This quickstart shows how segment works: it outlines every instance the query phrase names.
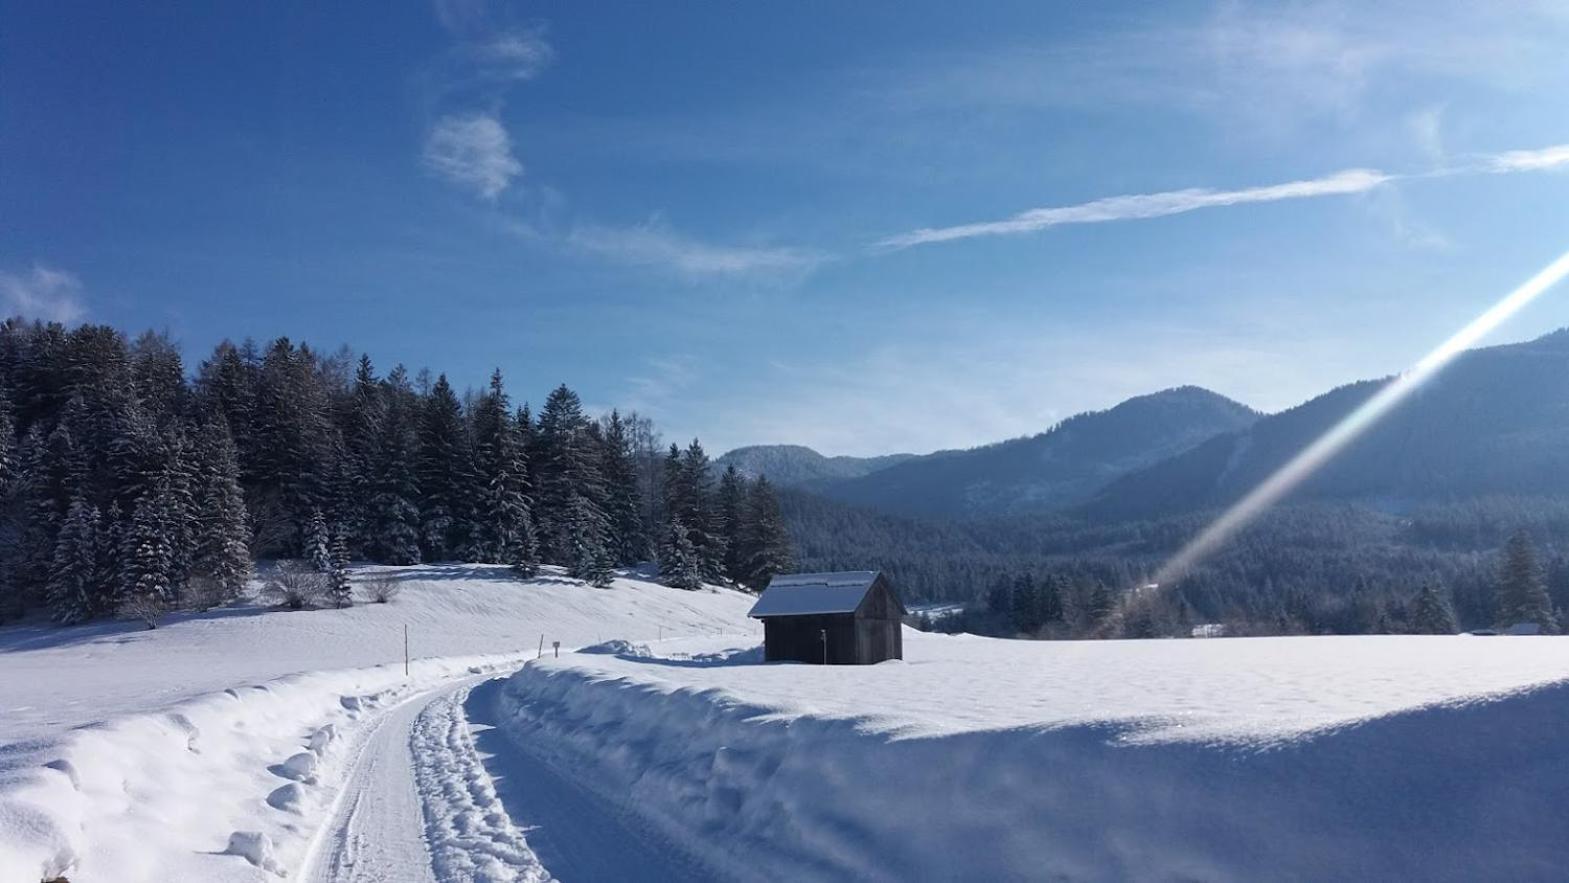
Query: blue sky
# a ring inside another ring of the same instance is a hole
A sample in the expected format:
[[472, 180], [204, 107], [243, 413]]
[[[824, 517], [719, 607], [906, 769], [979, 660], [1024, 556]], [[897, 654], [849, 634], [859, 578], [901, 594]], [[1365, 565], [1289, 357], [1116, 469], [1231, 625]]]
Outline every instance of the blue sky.
[[[965, 446], [1037, 431], [1070, 414], [1164, 387], [1194, 382], [1271, 411], [1340, 383], [1398, 371], [1569, 245], [1568, 6], [1549, 2], [1047, 4], [847, 3], [70, 4], [0, 1], [0, 299], [25, 315], [169, 329], [196, 362], [221, 338], [291, 336], [330, 349], [346, 341], [378, 361], [446, 371], [459, 386], [479, 384], [499, 364], [520, 400], [567, 381], [593, 406], [640, 409], [674, 439], [700, 435], [712, 451], [747, 443], [796, 442], [852, 454]], [[1520, 340], [1569, 323], [1569, 292], [1554, 292], [1493, 336]]]

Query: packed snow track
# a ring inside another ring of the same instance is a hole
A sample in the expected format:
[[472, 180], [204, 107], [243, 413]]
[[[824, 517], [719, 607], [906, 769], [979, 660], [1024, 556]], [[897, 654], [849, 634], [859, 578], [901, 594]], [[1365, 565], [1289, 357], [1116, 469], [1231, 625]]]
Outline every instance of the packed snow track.
[[351, 767], [327, 824], [317, 834], [300, 877], [312, 883], [436, 883], [614, 879], [671, 880], [692, 879], [699, 869], [681, 864], [678, 849], [646, 843], [647, 832], [632, 829], [612, 810], [516, 748], [502, 731], [486, 721], [495, 717], [495, 702], [505, 679], [488, 674], [473, 676], [414, 697], [386, 711], [368, 727], [353, 751]]

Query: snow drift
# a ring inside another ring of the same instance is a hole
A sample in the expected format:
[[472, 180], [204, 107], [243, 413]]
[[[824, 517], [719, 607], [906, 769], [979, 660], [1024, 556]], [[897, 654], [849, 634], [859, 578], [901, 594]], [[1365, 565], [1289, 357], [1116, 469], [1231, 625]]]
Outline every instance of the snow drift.
[[[736, 664], [736, 657], [649, 659], [578, 657], [532, 663], [511, 678], [496, 700], [498, 715], [515, 745], [589, 789], [612, 811], [636, 817], [638, 829], [720, 878], [762, 879], [1556, 879], [1569, 859], [1569, 803], [1561, 799], [1569, 774], [1568, 644], [1543, 638], [1528, 646], [1461, 638], [1360, 641], [1104, 642], [1089, 658], [1124, 660], [1119, 671], [1082, 665], [1083, 646], [970, 640], [951, 643], [923, 636], [911, 643], [911, 661], [858, 669]], [[1037, 709], [1035, 724], [989, 722], [970, 715], [975, 708], [1018, 706], [994, 687], [1024, 652], [1055, 661], [1084, 679], [1052, 714]], [[1276, 660], [1251, 690], [1199, 702], [1203, 684], [1166, 696], [1137, 681], [1141, 664], [1162, 661], [1173, 683], [1255, 657]], [[1283, 707], [1298, 679], [1324, 692], [1318, 711], [1261, 727], [1256, 709]], [[1303, 665], [1349, 652], [1371, 670], [1349, 686]], [[1491, 653], [1506, 658], [1519, 685], [1460, 672]], [[1438, 675], [1403, 685], [1389, 675], [1424, 663], [1438, 666]], [[1101, 695], [1102, 720], [1077, 713], [1081, 696]], [[926, 694], [889, 692], [890, 684], [923, 684]], [[1168, 709], [1185, 705], [1199, 712], [1173, 716]]]

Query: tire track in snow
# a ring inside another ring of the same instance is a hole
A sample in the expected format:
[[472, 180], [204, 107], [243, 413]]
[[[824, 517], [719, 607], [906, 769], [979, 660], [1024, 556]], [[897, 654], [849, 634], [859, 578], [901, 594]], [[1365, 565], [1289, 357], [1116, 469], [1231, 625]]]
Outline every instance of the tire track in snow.
[[425, 816], [425, 834], [436, 879], [443, 881], [494, 881], [498, 883], [540, 883], [551, 879], [500, 801], [489, 774], [481, 762], [463, 710], [469, 687], [446, 694], [429, 703], [416, 718], [410, 744], [415, 760], [415, 778]]
[[460, 710], [470, 688], [493, 675], [469, 678], [402, 703], [381, 716], [359, 746], [330, 822], [321, 834], [301, 876], [314, 883], [453, 883], [471, 881], [534, 883], [550, 879], [500, 805], [475, 751]]

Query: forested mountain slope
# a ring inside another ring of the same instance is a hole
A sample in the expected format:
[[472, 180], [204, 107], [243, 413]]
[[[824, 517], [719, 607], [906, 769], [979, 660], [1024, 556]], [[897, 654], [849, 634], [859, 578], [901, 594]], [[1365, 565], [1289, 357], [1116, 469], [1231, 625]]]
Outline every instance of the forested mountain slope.
[[1041, 434], [962, 451], [946, 451], [911, 460], [850, 480], [824, 486], [823, 493], [840, 501], [910, 515], [945, 517], [967, 517], [1042, 511], [1066, 507], [1088, 499], [1117, 477], [1187, 450], [1216, 435], [1243, 429], [1259, 416], [1247, 407], [1203, 388], [1187, 386], [1133, 398], [1107, 410], [1076, 415]]
[[[1297, 492], [1295, 499], [1355, 499], [1398, 512], [1418, 502], [1461, 500], [1492, 494], [1569, 495], [1569, 329], [1527, 342], [1467, 352], [1318, 471]], [[1084, 511], [1098, 520], [1144, 518], [1222, 505], [1238, 498], [1372, 396], [1388, 379], [1350, 384], [1114, 481]]]
[[914, 454], [891, 454], [873, 457], [825, 456], [806, 446], [783, 444], [748, 446], [731, 450], [714, 461], [715, 471], [720, 472], [733, 465], [741, 475], [750, 478], [765, 476], [778, 487], [820, 487], [829, 483], [860, 477], [914, 458]]

